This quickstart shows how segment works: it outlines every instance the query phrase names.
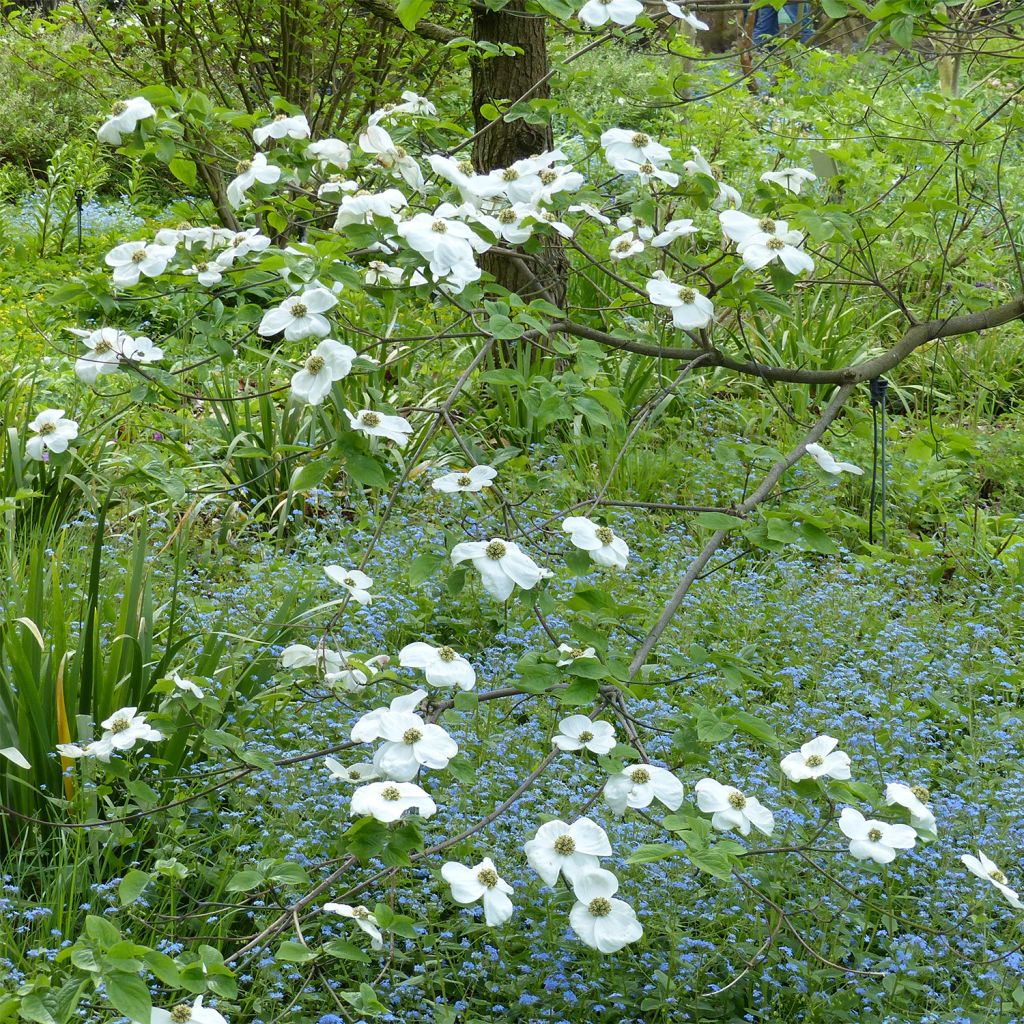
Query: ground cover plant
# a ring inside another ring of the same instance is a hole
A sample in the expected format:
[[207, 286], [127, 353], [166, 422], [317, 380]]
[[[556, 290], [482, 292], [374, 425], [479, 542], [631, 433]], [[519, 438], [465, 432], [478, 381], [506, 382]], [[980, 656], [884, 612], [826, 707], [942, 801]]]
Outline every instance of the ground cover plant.
[[194, 6], [11, 14], [11, 45], [38, 70], [61, 54], [59, 81], [87, 80], [112, 101], [52, 149], [45, 175], [9, 178], [0, 315], [3, 618], [0, 622], [0, 1019], [42, 1022], [405, 1021], [1014, 1021], [1022, 1017], [1022, 559], [1019, 408], [1024, 281], [1021, 265], [1019, 15], [1010, 4], [826, 3], [827, 29], [863, 28], [867, 45], [851, 54], [782, 39], [741, 55], [701, 49], [702, 9], [593, 1], [437, 11], [428, 3], [278, 12], [273, 4], [211, 20]]

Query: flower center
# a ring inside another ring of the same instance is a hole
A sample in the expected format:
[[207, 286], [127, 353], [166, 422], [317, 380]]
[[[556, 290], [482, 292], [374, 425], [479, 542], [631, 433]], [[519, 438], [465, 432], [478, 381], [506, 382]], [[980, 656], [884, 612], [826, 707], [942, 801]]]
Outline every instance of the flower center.
[[488, 558], [497, 561], [504, 557], [507, 551], [506, 545], [501, 540], [492, 540], [485, 549], [485, 553]]
[[648, 145], [651, 141], [648, 135], [638, 132], [633, 135], [631, 141], [632, 145], [637, 148], [641, 148]]
[[120, 733], [128, 729], [130, 724], [127, 718], [119, 716], [112, 720], [110, 727], [110, 732], [116, 734]]
[[510, 208], [506, 208], [498, 214], [498, 222], [504, 224], [510, 224], [515, 223], [518, 219], [514, 210]]
[[997, 868], [995, 868], [989, 872], [989, 878], [998, 884], [1005, 885], [1007, 881], [1005, 874]]
[[320, 355], [311, 355], [307, 361], [305, 367], [308, 372], [312, 374], [317, 374], [325, 367], [325, 361]]
[[623, 239], [616, 243], [615, 248], [617, 252], [627, 252], [631, 249], [632, 243], [632, 239]]
[[546, 185], [550, 184], [557, 180], [558, 176], [557, 172], [551, 169], [546, 169], [539, 172], [539, 177], [542, 183]]
[[442, 219], [437, 219], [432, 222], [431, 230], [436, 233], [442, 234], [447, 233], [448, 229], [447, 223]]
[[762, 218], [759, 222], [759, 228], [766, 233], [774, 233], [776, 226], [774, 220], [770, 218]]
[[175, 1024], [188, 1024], [192, 1019], [192, 1008], [185, 1003], [175, 1005], [170, 1012], [170, 1020]]
[[457, 484], [462, 487], [469, 487], [472, 483], [472, 479], [469, 475], [463, 474], [457, 478]]
[[457, 166], [459, 171], [464, 174], [469, 175], [473, 174], [475, 170], [471, 161], [467, 160], [464, 160], [459, 162]]
[[882, 837], [882, 831], [877, 828], [871, 828], [867, 834], [868, 840], [872, 842], [879, 842]]
[[238, 162], [236, 166], [236, 170], [241, 174], [249, 171], [252, 166], [252, 162], [247, 160], [243, 160]]
[[576, 844], [572, 836], [565, 834], [561, 834], [554, 842], [554, 849], [556, 853], [562, 856], [570, 856], [575, 852]]
[[40, 427], [38, 431], [39, 435], [44, 436], [53, 433], [56, 429], [56, 424], [52, 422], [44, 422]]
[[819, 767], [824, 764], [824, 758], [818, 754], [812, 754], [805, 759], [805, 764], [807, 767], [814, 768]]
[[687, 304], [692, 304], [696, 297], [696, 292], [694, 289], [687, 287], [680, 287], [678, 294], [682, 303]]
[[504, 169], [502, 173], [502, 179], [507, 182], [515, 181], [520, 177], [519, 172], [513, 168], [509, 167]]
[[589, 914], [594, 917], [605, 917], [609, 915], [612, 909], [610, 901], [604, 897], [598, 897], [590, 901], [588, 908]]
[[641, 785], [649, 783], [651, 778], [650, 772], [646, 768], [638, 767], [631, 772], [631, 778], [634, 784]]
[[773, 236], [766, 241], [766, 246], [769, 250], [776, 251], [780, 251], [785, 248], [786, 243], [780, 238]]
[[195, 265], [196, 271], [202, 273], [207, 271], [210, 267], [209, 263], [205, 262], [202, 262]]
[[287, 119], [288, 114], [280, 113], [274, 117], [274, 122], [279, 122]]
[[743, 809], [746, 805], [747, 799], [743, 793], [735, 789], [728, 797], [728, 802], [731, 807], [737, 810]]
[[146, 253], [144, 249], [140, 249], [133, 252], [131, 259], [133, 263], [140, 263], [146, 259]]
[[653, 164], [648, 161], [639, 165], [638, 170], [641, 174], [651, 175], [655, 173], [655, 168]]
[[401, 793], [397, 786], [393, 785], [389, 785], [382, 788], [381, 795], [384, 800], [392, 802], [398, 801], [401, 797]]
[[379, 415], [372, 411], [367, 411], [361, 414], [360, 420], [363, 425], [372, 428], [379, 426], [381, 421]]
[[112, 351], [113, 347], [111, 343], [104, 338], [99, 341], [94, 348], [94, 353], [101, 354]]
[[403, 735], [403, 743], [411, 746], [420, 741], [423, 737], [422, 731], [416, 728], [408, 728]]
[[343, 580], [343, 585], [350, 587], [356, 587], [356, 584], [352, 577], [345, 577]]
[[368, 920], [371, 916], [370, 911], [364, 906], [360, 906], [353, 908], [353, 918], [359, 920]]
[[127, 102], [122, 101], [116, 101], [112, 107], [112, 112], [115, 117], [125, 112], [128, 108]]
[[596, 535], [603, 545], [608, 546], [614, 539], [614, 534], [612, 530], [605, 526], [601, 526], [596, 531]]
[[290, 312], [293, 317], [298, 318], [304, 317], [308, 313], [308, 308], [306, 304], [302, 302], [295, 302], [290, 307]]
[[570, 652], [571, 657], [575, 659], [584, 656], [584, 649], [576, 647], [578, 648], [572, 648]]
[[437, 657], [444, 662], [449, 663], [453, 662], [457, 656], [456, 652], [449, 646], [443, 646], [437, 649]]
[[483, 868], [477, 874], [478, 881], [487, 888], [495, 888], [499, 879], [496, 871], [491, 868]]
[[240, 245], [247, 240], [247, 235], [244, 233], [240, 233], [235, 235], [232, 241], [232, 245], [236, 246]]
[[926, 787], [919, 785], [911, 787], [911, 792], [917, 799], [923, 803], [927, 803], [930, 798], [930, 792]]
[[594, 735], [591, 731], [585, 730], [580, 732], [578, 738], [580, 742], [585, 744], [589, 742], [594, 739]]
[[408, 155], [408, 151], [403, 147], [401, 146], [395, 146], [394, 151], [395, 158], [399, 160], [405, 159]]

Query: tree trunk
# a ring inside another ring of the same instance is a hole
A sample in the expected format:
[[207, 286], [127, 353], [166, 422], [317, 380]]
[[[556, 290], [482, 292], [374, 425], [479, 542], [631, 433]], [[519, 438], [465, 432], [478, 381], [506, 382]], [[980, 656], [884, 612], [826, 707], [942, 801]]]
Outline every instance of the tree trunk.
[[[510, 44], [523, 52], [515, 56], [503, 56], [474, 61], [472, 68], [472, 107], [476, 132], [472, 156], [475, 169], [484, 173], [551, 149], [552, 137], [549, 126], [532, 124], [523, 119], [491, 121], [480, 112], [488, 103], [502, 110], [502, 103], [510, 104], [525, 96], [529, 99], [550, 97], [548, 82], [544, 79], [549, 70], [546, 42], [546, 17], [527, 14], [522, 0], [511, 0], [503, 9], [495, 11], [480, 9], [474, 11], [474, 38], [479, 41]], [[499, 285], [519, 294], [526, 301], [540, 297], [561, 306], [565, 297], [568, 264], [560, 239], [554, 235], [540, 253], [514, 256], [490, 252], [482, 255], [480, 263], [483, 270], [492, 274]]]

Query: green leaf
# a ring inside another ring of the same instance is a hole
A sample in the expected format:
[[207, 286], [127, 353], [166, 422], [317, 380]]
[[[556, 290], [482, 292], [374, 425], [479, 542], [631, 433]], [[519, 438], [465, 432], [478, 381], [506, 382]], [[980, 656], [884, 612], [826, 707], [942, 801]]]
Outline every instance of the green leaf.
[[653, 843], [642, 845], [627, 857], [627, 863], [636, 864], [649, 863], [686, 855], [686, 851], [667, 843]]
[[684, 853], [694, 865], [702, 871], [722, 880], [729, 880], [732, 875], [732, 868], [735, 858], [724, 848], [722, 843], [707, 849], [695, 849], [688, 846]]
[[348, 451], [345, 468], [347, 473], [355, 482], [366, 486], [383, 489], [387, 487], [387, 479], [381, 465], [376, 459], [357, 451]]
[[396, 13], [403, 27], [410, 31], [414, 30], [417, 23], [429, 12], [432, 5], [432, 0], [398, 0], [396, 7]]
[[712, 511], [708, 511], [698, 514], [695, 518], [696, 524], [715, 531], [735, 529], [744, 525], [746, 521], [739, 517], [724, 513]]
[[131, 869], [125, 875], [118, 887], [118, 894], [120, 905], [125, 906], [135, 902], [152, 879], [150, 874], [136, 869]]
[[559, 699], [562, 704], [574, 706], [591, 704], [596, 698], [600, 687], [596, 680], [580, 679], [570, 684], [566, 689], [558, 694]]
[[364, 963], [370, 963], [370, 957], [356, 945], [343, 939], [333, 939], [322, 947], [324, 952], [333, 957]]
[[727, 714], [727, 719], [743, 732], [773, 747], [781, 747], [781, 741], [768, 722], [741, 710], [730, 710]]
[[46, 1006], [41, 992], [30, 992], [22, 998], [18, 1010], [19, 1016], [25, 1020], [37, 1022], [41, 1024], [58, 1024]]
[[190, 188], [195, 186], [197, 178], [197, 167], [195, 162], [189, 159], [176, 157], [169, 162], [168, 167], [172, 175], [184, 184]]
[[335, 463], [333, 459], [322, 458], [297, 468], [292, 475], [290, 482], [290, 489], [294, 492], [306, 491], [319, 485]]
[[263, 878], [261, 874], [253, 870], [244, 870], [236, 873], [230, 878], [225, 887], [226, 892], [248, 892], [254, 890], [263, 882]]
[[407, 575], [411, 586], [418, 586], [434, 575], [443, 565], [447, 564], [448, 560], [446, 556], [432, 553], [425, 553], [418, 556], [410, 563]]
[[139, 1024], [150, 1024], [152, 1013], [152, 1004], [149, 990], [145, 982], [138, 975], [119, 973], [107, 974], [104, 979], [108, 1000], [118, 1011]]
[[711, 744], [722, 740], [730, 736], [735, 730], [735, 725], [721, 718], [709, 709], [700, 708], [696, 716], [696, 728], [699, 740], [703, 743]]
[[568, 673], [582, 679], [598, 680], [608, 677], [608, 668], [596, 658], [587, 658], [581, 657], [575, 659], [565, 668]]
[[98, 945], [105, 949], [121, 940], [121, 934], [114, 925], [104, 918], [94, 915], [87, 915], [86, 920], [86, 934]]
[[280, 945], [275, 955], [275, 960], [291, 963], [305, 963], [315, 959], [318, 954], [302, 944], [298, 942], [287, 940]]
[[843, 0], [822, 0], [822, 9], [827, 16], [834, 19], [838, 19], [846, 16], [849, 12], [848, 4]]
[[889, 27], [890, 34], [893, 40], [900, 46], [904, 48], [910, 48], [913, 39], [915, 19], [912, 15], [906, 14], [894, 19], [891, 23]]

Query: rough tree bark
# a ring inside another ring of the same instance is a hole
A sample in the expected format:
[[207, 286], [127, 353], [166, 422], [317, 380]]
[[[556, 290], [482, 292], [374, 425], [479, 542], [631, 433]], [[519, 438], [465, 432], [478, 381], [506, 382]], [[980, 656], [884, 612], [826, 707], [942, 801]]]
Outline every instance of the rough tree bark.
[[[546, 17], [527, 14], [522, 0], [511, 0], [502, 10], [475, 9], [473, 16], [474, 40], [510, 44], [522, 52], [512, 57], [502, 56], [474, 61], [472, 68], [472, 107], [476, 132], [472, 158], [477, 171], [487, 172], [552, 148], [551, 130], [545, 125], [530, 124], [525, 119], [489, 121], [481, 112], [486, 103], [500, 107], [501, 101], [515, 101], [525, 96], [534, 99], [549, 98], [548, 80], [549, 65], [546, 46]], [[555, 235], [539, 254], [518, 256], [489, 252], [481, 257], [481, 268], [494, 276], [497, 283], [527, 300], [541, 296], [560, 306], [565, 299], [568, 264], [561, 242]]]

